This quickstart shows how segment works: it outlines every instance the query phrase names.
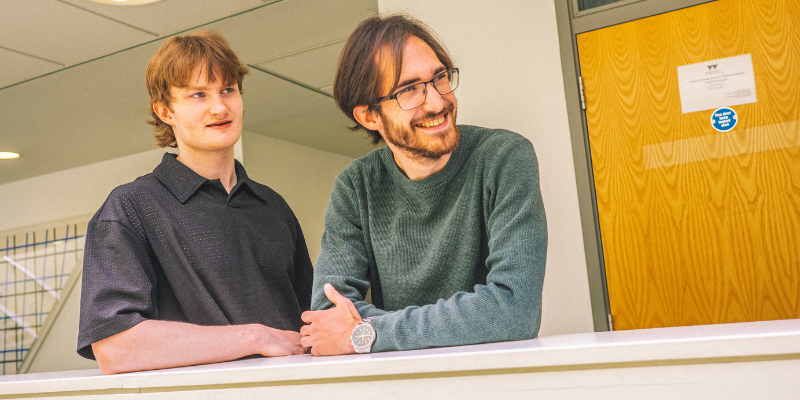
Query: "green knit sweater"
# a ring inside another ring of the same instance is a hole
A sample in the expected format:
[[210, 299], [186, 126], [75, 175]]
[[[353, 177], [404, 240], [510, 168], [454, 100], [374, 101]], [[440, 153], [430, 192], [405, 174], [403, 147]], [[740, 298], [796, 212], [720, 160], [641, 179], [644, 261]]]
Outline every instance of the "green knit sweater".
[[[539, 187], [537, 160], [531, 142], [516, 133], [470, 126], [462, 126], [459, 147], [442, 170], [424, 179], [410, 180], [399, 170], [388, 147], [376, 150], [354, 162], [339, 174], [334, 184], [325, 218], [325, 229], [315, 270], [312, 309], [324, 309], [332, 306], [323, 292], [323, 285], [330, 281], [340, 293], [352, 300], [363, 318], [369, 316], [378, 336], [371, 351], [403, 350], [534, 338], [539, 331], [547, 241], [546, 219]], [[371, 287], [372, 305], [363, 299]]]

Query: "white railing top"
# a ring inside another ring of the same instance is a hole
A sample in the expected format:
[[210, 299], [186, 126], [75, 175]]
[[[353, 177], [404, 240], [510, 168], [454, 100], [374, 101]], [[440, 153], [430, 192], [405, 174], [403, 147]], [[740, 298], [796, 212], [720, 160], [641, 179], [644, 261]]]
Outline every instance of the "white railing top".
[[409, 351], [328, 357], [298, 356], [250, 359], [206, 365], [105, 376], [97, 370], [74, 371], [0, 376], [0, 398], [12, 398], [16, 395], [47, 394], [137, 393], [141, 391], [194, 390], [209, 388], [283, 384], [319, 381], [328, 383], [392, 377], [449, 376], [491, 373], [498, 374], [522, 372], [571, 370], [656, 365], [672, 365], [772, 359], [800, 358], [800, 319], [759, 322], [563, 335], [520, 341]]

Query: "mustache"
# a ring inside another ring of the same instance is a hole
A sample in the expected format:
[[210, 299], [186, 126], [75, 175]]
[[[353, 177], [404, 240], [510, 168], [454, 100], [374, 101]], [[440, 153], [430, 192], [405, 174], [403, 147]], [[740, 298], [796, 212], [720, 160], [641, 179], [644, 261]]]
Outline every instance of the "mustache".
[[434, 113], [429, 112], [419, 117], [412, 120], [411, 124], [414, 125], [421, 123], [425, 121], [437, 118], [449, 112], [452, 114], [455, 108], [455, 105], [449, 102], [442, 111]]

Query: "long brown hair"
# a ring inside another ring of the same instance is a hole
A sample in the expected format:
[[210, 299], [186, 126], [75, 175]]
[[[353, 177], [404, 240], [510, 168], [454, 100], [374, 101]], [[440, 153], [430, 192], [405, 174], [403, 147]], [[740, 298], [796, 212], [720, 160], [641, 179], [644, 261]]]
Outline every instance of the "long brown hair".
[[220, 33], [213, 31], [198, 31], [185, 36], [176, 36], [169, 39], [163, 44], [150, 60], [146, 69], [146, 85], [150, 100], [150, 110], [152, 119], [145, 122], [153, 126], [158, 147], [177, 147], [176, 141], [172, 126], [165, 123], [159, 118], [152, 106], [157, 102], [162, 102], [172, 111], [170, 92], [171, 87], [182, 88], [188, 86], [195, 68], [200, 65], [205, 69], [206, 79], [210, 82], [215, 82], [218, 77], [214, 76], [218, 73], [225, 85], [230, 85], [236, 82], [241, 93], [244, 76], [249, 72], [231, 49], [227, 41]]
[[394, 73], [390, 93], [394, 91], [399, 81], [403, 57], [403, 48], [409, 37], [416, 36], [430, 46], [441, 63], [447, 68], [452, 68], [454, 65], [446, 49], [432, 30], [423, 23], [407, 15], [401, 14], [395, 14], [387, 16], [376, 16], [363, 21], [348, 38], [341, 53], [334, 83], [334, 98], [337, 105], [356, 125], [349, 129], [355, 131], [362, 129], [368, 133], [375, 145], [382, 140], [379, 132], [367, 129], [356, 120], [353, 114], [355, 107], [361, 105], [368, 105], [371, 112], [379, 109], [380, 88], [383, 79], [382, 72]]

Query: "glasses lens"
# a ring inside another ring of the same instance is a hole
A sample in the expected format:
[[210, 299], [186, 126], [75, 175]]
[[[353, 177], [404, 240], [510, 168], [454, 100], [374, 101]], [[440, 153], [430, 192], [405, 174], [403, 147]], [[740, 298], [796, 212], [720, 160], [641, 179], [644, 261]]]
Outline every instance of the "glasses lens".
[[455, 69], [455, 68], [448, 71], [449, 77], [450, 90], [453, 91], [458, 87], [459, 83], [459, 73], [458, 69]]
[[455, 90], [458, 86], [458, 69], [451, 69], [446, 71], [440, 75], [436, 77], [434, 84], [437, 91], [442, 95], [448, 94]]
[[[419, 83], [408, 87], [397, 93], [396, 99], [401, 109], [408, 110], [418, 107], [425, 102], [427, 83]], [[454, 91], [458, 86], [459, 82], [458, 69], [452, 68], [441, 73], [433, 79], [433, 85], [436, 91], [441, 95], [445, 95]]]
[[419, 106], [425, 101], [425, 83], [419, 83], [408, 87], [398, 93], [396, 98], [401, 109], [405, 110], [409, 110]]

